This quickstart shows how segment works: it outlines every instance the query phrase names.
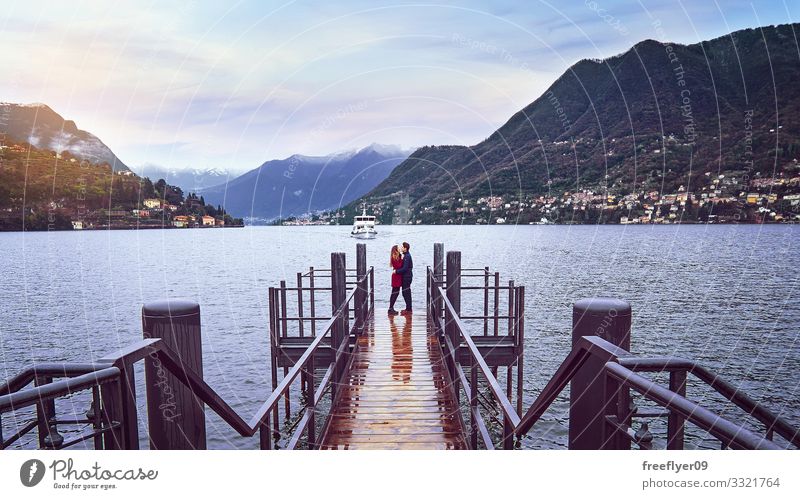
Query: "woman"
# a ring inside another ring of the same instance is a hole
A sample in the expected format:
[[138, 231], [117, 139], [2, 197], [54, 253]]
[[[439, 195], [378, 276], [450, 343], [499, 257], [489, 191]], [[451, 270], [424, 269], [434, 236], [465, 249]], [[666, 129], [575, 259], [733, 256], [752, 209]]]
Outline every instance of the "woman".
[[390, 306], [388, 312], [389, 315], [398, 315], [398, 312], [394, 310], [394, 306], [399, 294], [402, 283], [402, 275], [395, 272], [395, 270], [401, 268], [403, 263], [400, 249], [399, 248], [400, 245], [393, 245], [391, 250], [390, 259], [390, 265], [392, 269], [391, 286], [392, 289], [390, 297]]

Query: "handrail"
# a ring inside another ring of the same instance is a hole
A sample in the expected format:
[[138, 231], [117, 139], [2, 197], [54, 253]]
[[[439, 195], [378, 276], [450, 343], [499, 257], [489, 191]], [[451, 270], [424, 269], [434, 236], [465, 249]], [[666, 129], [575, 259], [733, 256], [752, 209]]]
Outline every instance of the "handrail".
[[[205, 404], [243, 437], [253, 437], [260, 428], [268, 425], [269, 414], [303, 369], [315, 351], [347, 310], [357, 291], [353, 288], [322, 330], [287, 374], [276, 389], [259, 408], [249, 422], [245, 421], [225, 400], [196, 373], [182, 364], [179, 356], [160, 339], [143, 339], [108, 355], [96, 364], [37, 364], [27, 368], [0, 385], [0, 412], [37, 404], [105, 383], [119, 380], [121, 371], [117, 364], [130, 365], [152, 355], [161, 362], [164, 368], [191, 390], [197, 399]], [[24, 390], [20, 389], [41, 375], [54, 376], [75, 376], [68, 379], [44, 384]], [[369, 282], [369, 271], [358, 282]], [[315, 395], [322, 397], [322, 384]], [[331, 379], [326, 373], [325, 379]]]
[[583, 336], [561, 364], [532, 405], [521, 419], [519, 426], [514, 430], [519, 438], [528, 432], [546, 411], [552, 403], [577, 373], [590, 356], [600, 356], [607, 361], [628, 354], [628, 352], [597, 336]]
[[160, 359], [166, 368], [183, 383], [190, 388], [199, 399], [206, 404], [243, 437], [251, 437], [255, 435], [256, 431], [266, 424], [270, 413], [283, 395], [300, 373], [304, 365], [321, 343], [322, 338], [329, 333], [341, 314], [355, 294], [355, 290], [353, 290], [338, 309], [334, 317], [330, 319], [324, 330], [315, 338], [298, 361], [291, 369], [278, 386], [256, 412], [254, 416], [247, 422], [209, 386], [194, 372], [182, 368], [171, 350], [161, 343], [159, 347], [165, 358]]
[[60, 381], [45, 384], [28, 389], [0, 396], [0, 412], [11, 410], [16, 410], [39, 403], [87, 389], [108, 382], [118, 379], [121, 370], [116, 367], [107, 367], [102, 369]]
[[[768, 434], [773, 430], [796, 446], [800, 446], [800, 433], [787, 422], [701, 365], [685, 359], [671, 358], [650, 358], [634, 357], [627, 351], [595, 336], [583, 336], [561, 364], [527, 412], [520, 418], [514, 410], [471, 337], [466, 331], [464, 324], [444, 291], [434, 278], [432, 270], [428, 267], [428, 280], [437, 294], [430, 297], [432, 302], [439, 301], [447, 312], [447, 321], [451, 321], [466, 346], [473, 363], [483, 374], [492, 393], [498, 402], [503, 415], [512, 426], [514, 435], [519, 438], [526, 434], [545, 412], [590, 357], [600, 357], [605, 363], [605, 374], [639, 392], [646, 398], [657, 403], [669, 411], [707, 431], [726, 445], [733, 448], [778, 449], [769, 436], [762, 437], [724, 418], [672, 391], [644, 377], [638, 375], [633, 371], [684, 371], [692, 374], [762, 423], [766, 425]], [[434, 304], [433, 319], [440, 331], [445, 331], [445, 319]], [[458, 371], [460, 382], [469, 389], [463, 370]], [[446, 341], [446, 345], [452, 349], [457, 348]], [[476, 407], [471, 407], [474, 417]]]
[[288, 389], [291, 384], [303, 370], [305, 364], [321, 343], [323, 338], [331, 331], [335, 323], [340, 319], [339, 317], [343, 310], [347, 309], [349, 303], [355, 295], [357, 288], [354, 288], [350, 293], [331, 319], [329, 319], [323, 331], [317, 335], [298, 360], [283, 379], [278, 386], [260, 408], [249, 424], [254, 427], [265, 423], [265, 420], [275, 404]]
[[[514, 427], [520, 423], [520, 417], [516, 412], [494, 376], [474, 342], [469, 335], [465, 333], [466, 329], [463, 323], [456, 313], [452, 305], [441, 288], [436, 287], [438, 291], [444, 299], [443, 302], [448, 309], [456, 326], [467, 346], [470, 353], [481, 372], [487, 380], [490, 389], [492, 393], [499, 402], [505, 417], [508, 417]], [[442, 318], [436, 318], [441, 322], [443, 322]]]
[[33, 381], [38, 376], [63, 377], [71, 377], [84, 374], [104, 368], [109, 366], [109, 364], [95, 363], [37, 363], [24, 369], [19, 373], [0, 384], [0, 396], [19, 391]]
[[[432, 269], [428, 266], [427, 275], [430, 297], [430, 303], [435, 303], [440, 300], [447, 312], [447, 320], [451, 321], [458, 334], [458, 344], [454, 345], [448, 335], [444, 333], [444, 344], [450, 353], [446, 357], [452, 364], [454, 370], [451, 374], [464, 388], [469, 397], [470, 411], [472, 422], [472, 434], [471, 438], [473, 447], [477, 447], [477, 436], [481, 437], [487, 450], [494, 448], [485, 425], [481, 417], [477, 397], [477, 371], [481, 372], [486, 380], [494, 397], [498, 402], [503, 415], [503, 444], [505, 448], [512, 448], [513, 429], [520, 423], [520, 418], [471, 337], [466, 332], [466, 327], [442, 288], [437, 283]], [[471, 357], [471, 382], [467, 382], [466, 375], [455, 358], [462, 338]], [[441, 316], [441, 311], [436, 310], [431, 317], [439, 331], [443, 333], [446, 329], [445, 319]], [[455, 390], [459, 391], [457, 382]]]
[[[669, 365], [676, 370], [691, 370], [693, 364], [696, 371], [704, 377], [715, 377], [715, 383], [729, 385], [703, 368], [685, 359], [675, 359], [671, 365], [663, 358], [654, 358], [648, 359], [630, 356], [628, 352], [596, 336], [584, 336], [561, 364], [556, 372], [523, 417], [520, 424], [515, 430], [518, 438], [527, 433], [571, 380], [590, 356], [602, 357], [605, 362], [605, 370], [609, 375], [640, 392], [643, 396], [680, 415], [732, 447], [760, 449], [765, 448], [780, 448], [767, 439], [763, 439], [750, 431], [702, 407], [680, 395], [648, 379], [633, 373], [635, 369], [657, 371], [657, 367]], [[778, 431], [778, 420], [781, 425], [781, 435], [796, 446], [797, 431], [776, 416], [772, 415], [775, 430]], [[770, 414], [764, 407], [741, 394], [741, 400], [748, 400]]]
[[705, 430], [729, 447], [741, 449], [767, 449], [776, 450], [781, 448], [764, 437], [759, 436], [748, 430], [675, 393], [615, 362], [606, 362], [605, 367], [606, 372], [613, 378], [637, 391], [647, 398], [670, 410], [676, 412], [699, 427]]
[[733, 385], [714, 374], [702, 365], [688, 359], [672, 357], [657, 357], [653, 358], [633, 357], [618, 360], [621, 365], [634, 371], [661, 372], [685, 371], [692, 374], [734, 404], [767, 427], [767, 431], [773, 430], [800, 449], [800, 430], [794, 428], [784, 419], [775, 414], [762, 404], [756, 401]]

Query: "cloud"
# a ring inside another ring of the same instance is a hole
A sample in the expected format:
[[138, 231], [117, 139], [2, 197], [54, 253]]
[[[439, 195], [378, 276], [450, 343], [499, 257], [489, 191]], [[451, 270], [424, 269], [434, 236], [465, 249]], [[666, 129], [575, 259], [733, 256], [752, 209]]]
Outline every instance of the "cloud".
[[[538, 97], [565, 69], [582, 58], [612, 56], [653, 35], [650, 23], [657, 17], [672, 41], [689, 43], [755, 24], [754, 7], [762, 24], [788, 22], [800, 7], [771, 2], [726, 1], [721, 11], [713, 4], [682, 2], [682, 9], [665, 0], [642, 0], [641, 4], [616, 0], [595, 0], [595, 10], [583, 2], [524, 2], [473, 0], [453, 5], [360, 1], [322, 3], [241, 1], [234, 4], [168, 1], [137, 5], [90, 1], [79, 5], [28, 0], [6, 8], [0, 21], [0, 60], [5, 76], [0, 82], [0, 100], [22, 102], [41, 101], [100, 137], [128, 164], [156, 163], [172, 166], [218, 166], [246, 170], [267, 160], [297, 153], [319, 154], [381, 142], [415, 145], [443, 142], [472, 144], [484, 138], [518, 110]], [[365, 101], [368, 105], [308, 139], [310, 132], [348, 106]], [[597, 13], [600, 8], [629, 28], [624, 36]], [[454, 34], [471, 43], [456, 43]]]

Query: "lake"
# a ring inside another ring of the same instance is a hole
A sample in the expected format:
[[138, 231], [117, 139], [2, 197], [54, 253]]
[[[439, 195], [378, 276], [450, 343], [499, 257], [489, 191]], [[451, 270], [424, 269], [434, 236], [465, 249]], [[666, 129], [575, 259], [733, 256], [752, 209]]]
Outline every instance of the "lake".
[[[794, 426], [800, 426], [800, 303], [797, 298], [800, 259], [799, 229], [791, 225], [662, 225], [658, 226], [379, 226], [379, 238], [368, 242], [368, 265], [376, 266], [376, 306], [380, 314], [387, 307], [390, 275], [386, 264], [391, 243], [409, 241], [417, 270], [413, 289], [416, 309], [423, 310], [425, 297], [424, 268], [432, 264], [433, 242], [443, 242], [446, 250], [461, 250], [463, 267], [489, 267], [526, 288], [525, 409], [529, 406], [570, 350], [571, 304], [580, 298], [603, 295], [627, 299], [633, 307], [632, 351], [640, 354], [685, 356], [703, 363], [788, 419]], [[347, 251], [348, 266], [354, 266], [356, 241], [349, 236], [349, 226], [309, 227], [249, 227], [242, 229], [48, 232], [44, 233], [0, 233], [2, 262], [0, 298], [0, 378], [9, 378], [30, 362], [74, 361], [87, 362], [141, 338], [141, 304], [152, 300], [181, 297], [199, 301], [202, 312], [205, 379], [247, 420], [271, 391], [267, 331], [267, 288], [283, 279], [293, 283], [297, 270], [329, 266], [331, 251]], [[525, 448], [554, 448], [566, 446], [568, 395], [565, 391], [524, 441]], [[215, 415], [208, 415], [209, 448], [258, 448], [258, 438], [242, 439]], [[689, 386], [688, 395], [737, 420], [743, 420], [742, 412], [721, 403], [722, 399], [696, 383]], [[719, 444], [695, 429], [688, 431], [687, 447], [711, 447]], [[86, 410], [86, 399], [58, 401], [60, 410]], [[2, 420], [6, 436], [16, 422], [6, 413]], [[650, 429], [661, 437], [665, 424], [653, 423]], [[145, 410], [140, 406], [140, 436], [144, 435]], [[35, 436], [19, 444], [29, 446]]]

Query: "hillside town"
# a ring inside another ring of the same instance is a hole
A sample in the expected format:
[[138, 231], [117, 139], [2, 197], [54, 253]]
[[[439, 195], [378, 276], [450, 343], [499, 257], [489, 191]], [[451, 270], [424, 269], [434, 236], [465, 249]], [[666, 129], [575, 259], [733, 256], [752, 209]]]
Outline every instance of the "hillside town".
[[171, 202], [160, 198], [149, 198], [142, 200], [140, 207], [129, 209], [104, 209], [82, 214], [76, 213], [77, 217], [70, 221], [75, 230], [89, 229], [182, 228], [207, 228], [233, 226], [243, 227], [242, 219], [235, 219], [225, 212], [223, 208], [206, 205], [202, 199], [191, 193], [184, 201], [175, 201]]
[[[71, 221], [73, 230], [96, 229], [136, 229], [159, 228], [214, 228], [243, 226], [243, 221], [232, 217], [220, 206], [207, 205], [202, 196], [191, 193], [184, 198], [180, 188], [166, 184], [162, 179], [154, 185], [156, 194], [167, 193], [161, 196], [146, 198], [134, 204], [132, 208], [103, 209], [86, 212], [77, 209], [73, 210]], [[129, 172], [118, 172], [117, 175], [128, 175]]]
[[[547, 195], [499, 196], [483, 196], [475, 198], [457, 197], [446, 198], [438, 202], [409, 207], [402, 202], [385, 201], [367, 204], [367, 210], [385, 224], [661, 224], [694, 223], [800, 223], [800, 175], [795, 167], [793, 174], [780, 174], [774, 177], [763, 176], [757, 172], [751, 179], [744, 175], [706, 174], [691, 188], [681, 185], [673, 191], [662, 192], [652, 189], [644, 189], [628, 192], [621, 188], [616, 189], [590, 188]], [[281, 221], [283, 225], [349, 224], [352, 215], [345, 209]]]
[[243, 219], [234, 218], [220, 205], [207, 204], [202, 196], [191, 193], [185, 195], [180, 187], [171, 185], [161, 178], [154, 183], [147, 177], [140, 177], [130, 170], [113, 171], [107, 163], [94, 164], [68, 153], [37, 149], [26, 143], [0, 144], [0, 231], [75, 230], [108, 229], [194, 228], [242, 227]]

